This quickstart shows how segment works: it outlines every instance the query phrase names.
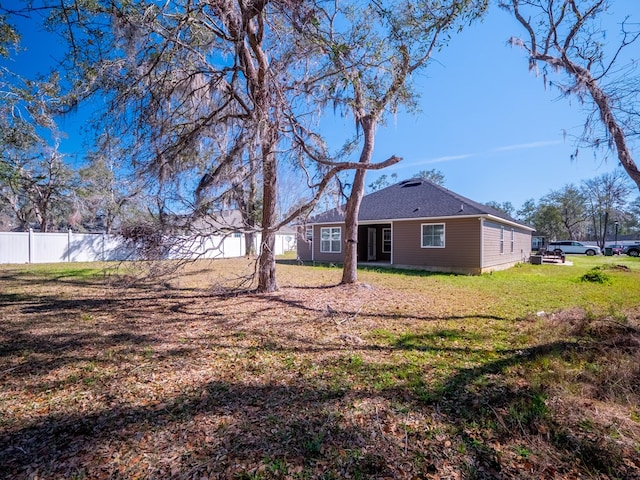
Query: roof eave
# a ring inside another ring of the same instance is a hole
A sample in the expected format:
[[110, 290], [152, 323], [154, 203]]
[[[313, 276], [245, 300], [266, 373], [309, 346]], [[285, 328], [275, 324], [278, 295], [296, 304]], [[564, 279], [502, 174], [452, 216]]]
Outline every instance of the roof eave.
[[528, 230], [532, 232], [535, 231], [535, 228], [516, 222], [505, 219], [494, 215], [489, 214], [487, 215], [482, 215], [483, 217], [496, 221], [521, 228]]
[[[460, 215], [421, 217], [412, 217], [387, 219], [383, 218], [379, 219], [363, 220], [359, 220], [357, 223], [361, 225], [383, 223], [391, 223], [401, 221], [427, 221], [454, 219], [485, 218], [493, 220], [498, 222], [532, 231], [536, 230], [535, 229], [523, 224], [505, 219], [500, 217], [489, 214], [475, 214], [471, 215]], [[345, 224], [344, 220], [339, 221], [317, 222], [307, 222], [306, 225], [332, 225]]]

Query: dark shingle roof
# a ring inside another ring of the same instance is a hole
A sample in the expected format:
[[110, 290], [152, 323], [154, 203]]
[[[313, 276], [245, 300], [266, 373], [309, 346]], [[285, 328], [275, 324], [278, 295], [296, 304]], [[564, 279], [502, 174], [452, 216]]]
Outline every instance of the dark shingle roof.
[[[403, 181], [370, 194], [363, 197], [358, 218], [359, 222], [400, 219], [437, 218], [446, 217], [491, 215], [505, 220], [523, 225], [523, 223], [498, 210], [466, 198], [428, 180], [418, 178]], [[333, 209], [313, 217], [307, 223], [331, 223], [344, 221], [344, 207]]]

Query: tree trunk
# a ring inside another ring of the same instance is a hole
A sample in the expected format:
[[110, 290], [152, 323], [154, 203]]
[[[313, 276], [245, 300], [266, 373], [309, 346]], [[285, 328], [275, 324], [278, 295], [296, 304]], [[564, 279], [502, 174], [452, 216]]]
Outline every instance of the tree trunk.
[[608, 228], [609, 217], [609, 213], [608, 209], [605, 213], [604, 220], [604, 225], [602, 226], [601, 233], [601, 238], [599, 235], [598, 240], [598, 244], [601, 249], [605, 248], [607, 232]]
[[247, 256], [251, 256], [255, 255], [255, 232], [253, 231], [249, 231], [251, 232], [246, 232], [244, 235], [245, 251], [245, 255]]
[[274, 292], [278, 289], [276, 281], [275, 242], [275, 233], [272, 229], [276, 222], [276, 179], [277, 179], [275, 154], [268, 152], [263, 161], [263, 200], [262, 223], [262, 236], [261, 245], [258, 263], [258, 291], [264, 293]]
[[256, 199], [257, 195], [256, 180], [255, 163], [252, 155], [250, 162], [250, 172], [249, 182], [250, 182], [247, 202], [246, 211], [242, 213], [246, 215], [245, 222], [251, 231], [245, 234], [245, 249], [247, 255], [255, 255], [256, 251], [254, 239], [255, 239], [255, 228], [257, 223], [258, 205]]
[[343, 272], [341, 284], [357, 283], [357, 262], [358, 240], [358, 221], [357, 217], [364, 191], [364, 179], [366, 174], [366, 170], [360, 169], [355, 172], [352, 190], [346, 205], [344, 246], [344, 259]]
[[[362, 199], [364, 195], [365, 183], [366, 169], [357, 169], [354, 176], [354, 180], [349, 198], [346, 205], [345, 220], [344, 251], [344, 260], [342, 280], [341, 284], [351, 284], [357, 282], [358, 226], [358, 216]], [[363, 129], [364, 141], [359, 161], [360, 164], [369, 164], [373, 154], [375, 138], [375, 131], [376, 123], [374, 119], [369, 116], [365, 116], [361, 121], [361, 125]]]

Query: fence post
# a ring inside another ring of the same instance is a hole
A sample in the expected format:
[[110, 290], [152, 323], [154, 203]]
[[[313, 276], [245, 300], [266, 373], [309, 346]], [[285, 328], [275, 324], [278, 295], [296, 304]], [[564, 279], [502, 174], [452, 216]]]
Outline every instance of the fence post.
[[34, 247], [33, 242], [33, 229], [29, 227], [28, 236], [28, 262], [29, 264], [33, 263], [33, 251]]
[[71, 228], [69, 228], [67, 234], [68, 232], [67, 239], [68, 242], [67, 247], [67, 262], [71, 262], [71, 250], [72, 236], [72, 232]]

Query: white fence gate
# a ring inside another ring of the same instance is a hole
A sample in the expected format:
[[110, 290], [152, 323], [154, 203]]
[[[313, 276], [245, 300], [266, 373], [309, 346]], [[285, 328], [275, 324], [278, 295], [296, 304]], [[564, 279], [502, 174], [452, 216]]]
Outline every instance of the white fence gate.
[[[46, 263], [108, 261], [119, 261], [136, 259], [136, 252], [125, 244], [122, 238], [116, 235], [75, 233], [71, 231], [64, 233], [42, 233], [31, 231], [27, 232], [0, 232], [0, 264], [14, 263]], [[201, 236], [175, 243], [177, 246], [170, 248], [166, 256], [167, 259], [189, 258], [232, 258], [246, 255], [244, 235], [235, 234], [228, 236]], [[276, 255], [295, 248], [295, 236], [288, 234], [276, 234]], [[260, 246], [260, 234], [256, 238], [256, 246]]]

